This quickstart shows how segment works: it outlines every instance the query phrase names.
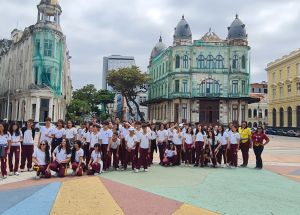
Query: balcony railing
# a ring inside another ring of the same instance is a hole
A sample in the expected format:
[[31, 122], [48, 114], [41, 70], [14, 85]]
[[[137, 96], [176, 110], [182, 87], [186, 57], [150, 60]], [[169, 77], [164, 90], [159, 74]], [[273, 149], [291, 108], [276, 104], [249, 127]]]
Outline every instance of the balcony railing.
[[189, 98], [191, 94], [190, 92], [174, 92], [170, 94], [171, 98]]
[[193, 95], [195, 97], [220, 97], [221, 95], [221, 93], [212, 93], [198, 92], [194, 92]]

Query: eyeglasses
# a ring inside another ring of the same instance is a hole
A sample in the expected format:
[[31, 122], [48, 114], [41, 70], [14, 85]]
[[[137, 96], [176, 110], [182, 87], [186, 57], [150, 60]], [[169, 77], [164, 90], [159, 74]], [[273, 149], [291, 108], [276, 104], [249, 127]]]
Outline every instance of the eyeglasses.
[[39, 145], [43, 146], [41, 145], [47, 145], [43, 143]]

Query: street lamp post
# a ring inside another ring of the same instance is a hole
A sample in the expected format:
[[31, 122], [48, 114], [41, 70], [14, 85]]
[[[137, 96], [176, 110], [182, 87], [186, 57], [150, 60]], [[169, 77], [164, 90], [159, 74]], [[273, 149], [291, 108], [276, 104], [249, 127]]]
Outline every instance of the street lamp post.
[[7, 114], [6, 112], [7, 116], [6, 114], [7, 121], [9, 121], [9, 116], [10, 102], [10, 82], [11, 78], [9, 76], [8, 83], [8, 97], [7, 110]]

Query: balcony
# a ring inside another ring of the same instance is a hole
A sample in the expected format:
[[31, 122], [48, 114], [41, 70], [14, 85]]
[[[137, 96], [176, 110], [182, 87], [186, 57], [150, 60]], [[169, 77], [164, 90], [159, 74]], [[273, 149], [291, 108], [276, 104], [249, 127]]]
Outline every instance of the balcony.
[[191, 93], [189, 92], [174, 92], [170, 94], [170, 97], [173, 98], [190, 98]]
[[220, 97], [221, 95], [221, 93], [212, 93], [198, 92], [194, 92], [193, 95], [193, 97]]
[[247, 97], [250, 95], [243, 93], [228, 93], [228, 97], [231, 98], [238, 98], [243, 97]]

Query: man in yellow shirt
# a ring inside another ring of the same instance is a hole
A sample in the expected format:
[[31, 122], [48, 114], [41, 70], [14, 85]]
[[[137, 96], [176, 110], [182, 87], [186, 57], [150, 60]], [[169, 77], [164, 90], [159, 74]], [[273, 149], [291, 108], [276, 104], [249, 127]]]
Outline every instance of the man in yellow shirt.
[[247, 127], [247, 122], [243, 120], [242, 125], [239, 129], [239, 133], [241, 138], [240, 141], [240, 148], [242, 153], [243, 159], [243, 164], [239, 166], [243, 167], [247, 167], [249, 158], [249, 148], [253, 147], [251, 146], [251, 136], [252, 134], [250, 128]]

